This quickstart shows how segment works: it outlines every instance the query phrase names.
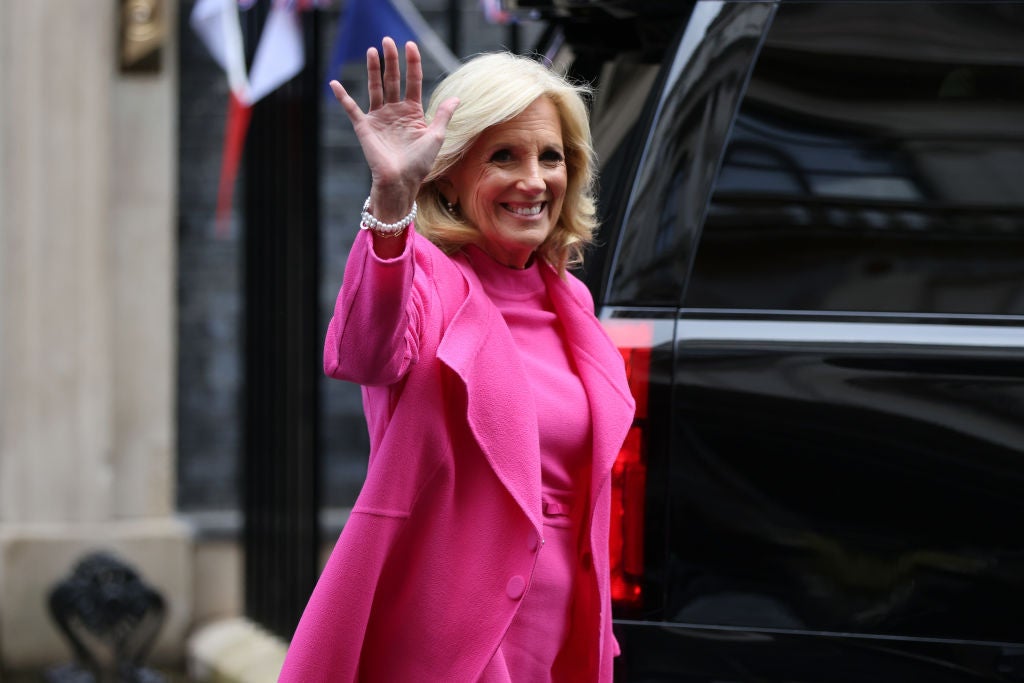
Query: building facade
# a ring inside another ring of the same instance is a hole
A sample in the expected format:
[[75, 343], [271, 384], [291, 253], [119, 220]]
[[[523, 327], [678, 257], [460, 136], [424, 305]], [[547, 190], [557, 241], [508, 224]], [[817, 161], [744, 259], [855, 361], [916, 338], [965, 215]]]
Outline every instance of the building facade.
[[[118, 4], [82, 0], [0, 4], [0, 294], [0, 660], [6, 670], [40, 667], [71, 657], [47, 611], [47, 594], [83, 554], [100, 549], [113, 552], [135, 568], [168, 599], [167, 617], [157, 649], [162, 656], [174, 657], [192, 621], [193, 565], [190, 529], [176, 514], [174, 399], [176, 356], [175, 321], [175, 183], [177, 164], [177, 42], [162, 40], [157, 68], [132, 73], [121, 69], [121, 17]], [[177, 22], [177, 1], [163, 0], [159, 8], [164, 28]]]

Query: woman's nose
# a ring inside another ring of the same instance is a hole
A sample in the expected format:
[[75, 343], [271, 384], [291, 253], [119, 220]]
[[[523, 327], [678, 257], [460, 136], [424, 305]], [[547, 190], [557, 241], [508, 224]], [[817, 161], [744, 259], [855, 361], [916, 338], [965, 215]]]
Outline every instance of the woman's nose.
[[524, 163], [521, 175], [517, 182], [517, 188], [521, 191], [533, 194], [539, 194], [545, 190], [546, 185], [541, 175], [540, 166], [537, 160], [533, 159]]

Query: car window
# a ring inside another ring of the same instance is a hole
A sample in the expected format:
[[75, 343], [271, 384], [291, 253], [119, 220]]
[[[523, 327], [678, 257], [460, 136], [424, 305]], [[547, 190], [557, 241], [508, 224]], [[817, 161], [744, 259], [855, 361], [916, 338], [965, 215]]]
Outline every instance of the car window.
[[613, 261], [606, 303], [626, 305], [678, 305], [693, 249], [723, 147], [755, 54], [774, 8], [774, 3], [738, 3], [698, 2], [673, 56], [664, 64], [666, 74], [654, 120], [630, 196], [629, 205]]
[[684, 303], [689, 308], [851, 311], [945, 314], [1022, 315], [1024, 311], [1024, 138], [1024, 8], [1021, 4], [871, 3], [781, 4], [769, 30], [731, 133], [715, 186]]

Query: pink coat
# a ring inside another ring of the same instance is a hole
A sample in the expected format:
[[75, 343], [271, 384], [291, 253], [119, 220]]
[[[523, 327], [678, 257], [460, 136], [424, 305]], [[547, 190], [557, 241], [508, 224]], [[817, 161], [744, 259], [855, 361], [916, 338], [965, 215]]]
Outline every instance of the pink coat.
[[[371, 445], [367, 479], [295, 632], [279, 681], [287, 683], [363, 681], [472, 681], [492, 679], [486, 668], [517, 611], [542, 546], [541, 473], [536, 418], [531, 391], [509, 330], [464, 257], [449, 257], [411, 230], [403, 256], [385, 262], [376, 257], [364, 232], [355, 240], [326, 340], [323, 365], [330, 376], [362, 384]], [[608, 554], [611, 467], [631, 422], [634, 404], [627, 385], [622, 359], [593, 314], [593, 302], [586, 287], [572, 275], [561, 280], [553, 268], [543, 266], [544, 277], [590, 402], [594, 439], [590, 493], [590, 553], [583, 553], [574, 623], [586, 623], [587, 642], [577, 643], [571, 662], [579, 662], [578, 681], [610, 681], [617, 647], [611, 629]]]

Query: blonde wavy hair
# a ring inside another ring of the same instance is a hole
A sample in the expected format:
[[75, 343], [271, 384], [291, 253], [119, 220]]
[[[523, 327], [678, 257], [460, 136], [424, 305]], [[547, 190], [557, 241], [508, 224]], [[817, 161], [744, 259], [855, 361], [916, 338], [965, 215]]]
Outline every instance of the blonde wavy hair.
[[474, 57], [444, 79], [433, 92], [426, 112], [427, 120], [432, 119], [440, 103], [453, 96], [461, 100], [448, 127], [445, 139], [430, 172], [419, 189], [417, 230], [447, 253], [453, 253], [469, 243], [478, 243], [480, 232], [459, 215], [448, 210], [438, 182], [461, 160], [466, 152], [486, 129], [516, 117], [540, 97], [547, 97], [555, 104], [560, 116], [567, 173], [567, 187], [561, 213], [551, 234], [538, 249], [537, 254], [563, 274], [566, 268], [582, 264], [584, 250], [592, 243], [597, 225], [595, 196], [596, 166], [586, 102], [591, 93], [589, 86], [570, 82], [533, 59], [505, 52], [484, 54]]

